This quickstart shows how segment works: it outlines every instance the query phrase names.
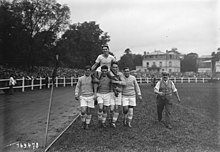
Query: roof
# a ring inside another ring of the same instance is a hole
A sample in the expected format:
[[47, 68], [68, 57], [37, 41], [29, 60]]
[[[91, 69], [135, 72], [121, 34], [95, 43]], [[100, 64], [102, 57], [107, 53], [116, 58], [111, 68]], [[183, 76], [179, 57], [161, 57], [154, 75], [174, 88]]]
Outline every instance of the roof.
[[212, 58], [212, 56], [210, 55], [203, 55], [198, 58], [200, 58], [204, 59], [208, 58]]
[[151, 53], [147, 52], [146, 55], [153, 55], [164, 54], [166, 53], [159, 50], [155, 50], [154, 52], [149, 52]]

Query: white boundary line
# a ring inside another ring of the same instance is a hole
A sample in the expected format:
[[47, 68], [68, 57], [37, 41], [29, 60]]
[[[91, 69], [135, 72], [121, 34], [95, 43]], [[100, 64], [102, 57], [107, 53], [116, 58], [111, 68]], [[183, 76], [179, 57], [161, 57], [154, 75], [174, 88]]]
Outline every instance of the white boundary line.
[[44, 151], [45, 152], [47, 152], [50, 148], [61, 136], [73, 123], [73, 122], [77, 121], [76, 120], [79, 116], [79, 114], [77, 114], [77, 115], [69, 125], [60, 133], [60, 135], [55, 138], [47, 147]]

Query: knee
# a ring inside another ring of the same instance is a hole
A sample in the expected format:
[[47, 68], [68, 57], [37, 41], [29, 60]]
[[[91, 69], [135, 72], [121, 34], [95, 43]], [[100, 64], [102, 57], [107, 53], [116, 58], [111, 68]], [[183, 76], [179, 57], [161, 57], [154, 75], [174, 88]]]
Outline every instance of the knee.
[[99, 108], [99, 112], [103, 112], [103, 108]]
[[81, 115], [85, 115], [87, 113], [85, 111], [81, 111]]

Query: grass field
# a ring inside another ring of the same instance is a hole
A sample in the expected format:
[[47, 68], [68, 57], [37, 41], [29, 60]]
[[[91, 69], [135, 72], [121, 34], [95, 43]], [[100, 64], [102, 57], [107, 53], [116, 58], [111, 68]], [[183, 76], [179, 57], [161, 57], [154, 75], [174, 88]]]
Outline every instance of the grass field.
[[169, 130], [159, 123], [157, 121], [155, 102], [155, 95], [154, 95], [151, 87], [145, 85], [141, 86], [144, 102], [139, 102], [134, 112], [133, 128], [124, 127], [122, 124], [122, 117], [119, 118], [119, 121], [115, 129], [108, 126], [106, 129], [97, 127], [97, 116], [94, 109], [94, 116], [89, 130], [84, 130], [80, 128], [80, 119], [77, 120], [61, 137], [49, 150], [50, 151], [60, 152], [75, 151], [118, 151], [150, 151], [148, 152], [157, 151], [165, 151], [169, 152], [184, 151], [192, 152], [197, 151], [211, 151], [216, 152], [220, 151], [220, 127], [219, 123], [220, 97], [220, 83], [210, 83], [206, 84], [176, 84], [179, 91], [182, 102], [179, 106], [174, 99], [173, 114], [173, 129]]
[[[127, 128], [122, 125], [122, 117], [120, 115], [116, 130], [109, 126], [105, 129], [97, 127], [97, 118], [96, 109], [94, 109], [91, 125], [89, 130], [82, 130], [80, 127], [80, 121], [78, 118], [52, 146], [49, 150], [50, 152], [95, 151], [101, 152], [104, 151], [111, 151], [115, 152], [122, 151], [165, 151], [169, 152], [182, 151], [195, 152], [211, 151], [215, 152], [220, 151], [220, 83], [215, 83], [195, 84], [186, 83], [182, 84], [176, 84], [182, 101], [180, 105], [174, 100], [172, 117], [173, 123], [173, 130], [166, 129], [162, 124], [157, 122], [155, 99], [155, 95], [152, 88], [149, 84], [141, 85], [143, 99], [142, 103], [138, 102], [134, 112], [134, 119], [132, 124], [133, 128]], [[22, 93], [16, 93], [12, 96], [1, 95], [0, 106], [1, 121], [0, 136], [0, 142], [3, 146], [17, 142], [25, 143], [30, 142], [38, 142], [40, 147], [35, 150], [20, 148], [16, 148], [16, 145], [8, 147], [4, 150], [18, 152], [23, 151], [27, 152], [32, 151], [43, 151], [43, 148], [46, 119], [49, 101], [50, 90], [46, 89], [44, 90], [38, 90]], [[74, 119], [74, 115], [78, 113], [77, 108], [79, 104], [74, 99], [73, 87], [61, 87], [54, 90], [54, 98], [51, 111], [51, 115], [48, 138], [49, 143], [59, 135], [66, 126]]]

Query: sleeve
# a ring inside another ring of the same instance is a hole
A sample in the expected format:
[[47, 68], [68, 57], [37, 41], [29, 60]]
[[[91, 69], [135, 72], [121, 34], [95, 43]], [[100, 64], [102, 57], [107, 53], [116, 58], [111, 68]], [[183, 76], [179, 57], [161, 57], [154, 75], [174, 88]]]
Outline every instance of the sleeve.
[[134, 81], [134, 84], [137, 95], [141, 95], [141, 91], [136, 79], [135, 77], [133, 83]]
[[154, 92], [156, 93], [159, 92], [160, 86], [160, 81], [158, 81], [154, 88]]
[[78, 96], [79, 95], [79, 91], [81, 86], [81, 78], [79, 78], [75, 89], [75, 96]]
[[101, 61], [101, 55], [99, 55], [96, 60], [95, 62], [98, 63], [102, 62]]
[[113, 55], [112, 58], [112, 62], [116, 62], [116, 59]]
[[121, 72], [119, 76], [120, 77], [121, 83], [121, 85], [125, 86], [126, 84], [126, 82], [123, 74]]
[[173, 92], [176, 92], [177, 90], [173, 82], [171, 80], [171, 85]]

